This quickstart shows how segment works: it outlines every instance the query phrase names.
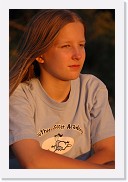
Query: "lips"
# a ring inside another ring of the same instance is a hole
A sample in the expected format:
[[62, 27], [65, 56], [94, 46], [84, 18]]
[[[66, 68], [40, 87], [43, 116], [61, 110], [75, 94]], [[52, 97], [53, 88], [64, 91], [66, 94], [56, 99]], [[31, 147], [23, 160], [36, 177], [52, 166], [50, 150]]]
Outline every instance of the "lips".
[[80, 65], [79, 65], [71, 65], [67, 67], [76, 68], [80, 67]]

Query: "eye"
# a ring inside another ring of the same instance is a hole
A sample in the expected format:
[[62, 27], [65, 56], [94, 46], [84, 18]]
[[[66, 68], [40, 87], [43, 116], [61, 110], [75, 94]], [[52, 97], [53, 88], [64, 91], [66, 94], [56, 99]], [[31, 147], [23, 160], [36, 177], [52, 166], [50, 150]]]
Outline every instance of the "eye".
[[61, 48], [69, 48], [71, 46], [68, 44], [64, 45], [62, 45]]
[[80, 44], [81, 49], [82, 48], [85, 48], [85, 44]]

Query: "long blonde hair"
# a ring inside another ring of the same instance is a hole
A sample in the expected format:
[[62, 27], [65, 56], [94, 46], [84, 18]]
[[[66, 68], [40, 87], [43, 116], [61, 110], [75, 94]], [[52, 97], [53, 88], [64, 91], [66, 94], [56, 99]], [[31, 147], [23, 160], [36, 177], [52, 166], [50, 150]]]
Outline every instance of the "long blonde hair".
[[18, 57], [14, 65], [10, 70], [9, 74], [10, 90], [10, 96], [20, 83], [28, 80], [35, 77], [39, 77], [40, 75], [40, 71], [39, 66], [36, 60], [35, 59], [39, 56], [46, 52], [52, 44], [59, 32], [66, 24], [76, 21], [80, 21], [85, 27], [85, 25], [82, 19], [75, 13], [73, 11], [61, 9], [62, 10], [48, 9], [50, 10], [46, 9], [45, 10], [41, 10], [31, 19], [26, 28], [22, 38], [19, 44], [19, 48]]

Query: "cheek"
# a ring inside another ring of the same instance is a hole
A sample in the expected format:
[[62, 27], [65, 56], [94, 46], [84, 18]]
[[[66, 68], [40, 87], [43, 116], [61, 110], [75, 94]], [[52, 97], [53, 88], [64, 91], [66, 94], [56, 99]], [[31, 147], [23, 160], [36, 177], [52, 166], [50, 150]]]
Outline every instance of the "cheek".
[[81, 53], [81, 61], [80, 59], [81, 63], [85, 61], [86, 57], [86, 52], [83, 50]]
[[51, 52], [50, 57], [51, 60], [56, 62], [61, 61], [61, 60], [67, 58], [65, 57], [69, 57], [67, 55], [69, 54], [66, 54], [66, 53], [59, 50], [53, 50], [55, 51]]
[[83, 55], [85, 61], [86, 55], [86, 51], [84, 50]]
[[56, 53], [57, 54], [53, 53], [54, 54], [51, 54], [50, 58], [49, 56], [46, 62], [46, 64], [49, 70], [50, 69], [56, 70], [61, 69], [62, 65], [63, 65], [64, 61], [65, 60], [64, 55]]
[[68, 62], [69, 62], [70, 55], [68, 53], [62, 52], [58, 52], [60, 53], [56, 53], [53, 57], [53, 62], [55, 62], [55, 64], [62, 65]]

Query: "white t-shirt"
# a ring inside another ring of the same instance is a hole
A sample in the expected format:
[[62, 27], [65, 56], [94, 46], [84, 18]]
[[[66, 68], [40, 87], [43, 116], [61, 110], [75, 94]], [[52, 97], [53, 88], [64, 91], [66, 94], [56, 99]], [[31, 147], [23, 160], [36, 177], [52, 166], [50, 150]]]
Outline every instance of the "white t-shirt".
[[19, 85], [10, 98], [10, 118], [9, 129], [10, 135], [9, 137], [10, 145], [14, 143], [23, 139], [35, 139], [39, 141], [41, 147], [44, 149], [73, 158], [84, 159], [84, 160], [88, 158], [93, 144], [99, 141], [109, 137], [114, 136], [114, 119], [109, 105], [108, 98], [108, 92], [104, 83], [94, 76], [87, 74], [80, 74], [79, 78], [71, 81], [71, 89], [69, 97], [66, 102], [59, 103], [50, 98], [45, 91], [37, 78], [32, 79], [28, 82], [24, 83], [20, 83]]

